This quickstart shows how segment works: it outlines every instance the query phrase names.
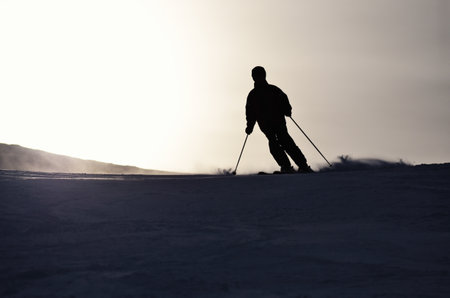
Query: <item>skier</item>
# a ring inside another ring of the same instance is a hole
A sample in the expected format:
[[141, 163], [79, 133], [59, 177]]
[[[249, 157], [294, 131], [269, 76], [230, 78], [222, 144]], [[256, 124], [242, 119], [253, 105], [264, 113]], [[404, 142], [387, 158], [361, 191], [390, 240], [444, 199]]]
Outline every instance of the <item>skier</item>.
[[304, 155], [288, 133], [286, 125], [285, 116], [290, 117], [292, 108], [289, 102], [287, 95], [279, 88], [273, 85], [268, 84], [266, 80], [266, 70], [261, 66], [256, 66], [252, 71], [252, 77], [254, 81], [254, 89], [251, 90], [247, 98], [246, 107], [246, 115], [247, 125], [245, 132], [249, 135], [252, 133], [255, 123], [258, 122], [258, 126], [268, 139], [270, 152], [279, 166], [282, 173], [295, 173], [287, 154], [291, 157], [294, 162], [298, 165], [298, 172], [303, 173], [311, 173], [313, 171], [308, 164]]

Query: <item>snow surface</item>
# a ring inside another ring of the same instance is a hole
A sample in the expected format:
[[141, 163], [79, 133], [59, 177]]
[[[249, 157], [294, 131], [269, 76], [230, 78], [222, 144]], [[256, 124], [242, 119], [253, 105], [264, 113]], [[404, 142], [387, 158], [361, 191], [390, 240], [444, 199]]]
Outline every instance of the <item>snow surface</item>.
[[0, 171], [0, 296], [5, 297], [450, 297], [450, 164], [323, 172], [309, 175], [235, 176], [140, 176], [55, 174]]

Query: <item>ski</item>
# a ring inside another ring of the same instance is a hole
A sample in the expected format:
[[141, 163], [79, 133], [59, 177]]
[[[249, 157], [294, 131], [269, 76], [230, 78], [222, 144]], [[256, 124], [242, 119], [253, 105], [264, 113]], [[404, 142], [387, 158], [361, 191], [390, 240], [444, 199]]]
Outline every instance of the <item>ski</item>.
[[315, 173], [315, 172], [311, 170], [310, 172], [287, 172], [275, 171], [271, 173], [262, 171], [258, 172], [257, 175], [289, 175], [302, 174], [300, 175]]
[[298, 174], [296, 173], [284, 173], [280, 171], [275, 171], [271, 173], [266, 172], [262, 171], [260, 173], [259, 171], [257, 175], [283, 175], [294, 174]]

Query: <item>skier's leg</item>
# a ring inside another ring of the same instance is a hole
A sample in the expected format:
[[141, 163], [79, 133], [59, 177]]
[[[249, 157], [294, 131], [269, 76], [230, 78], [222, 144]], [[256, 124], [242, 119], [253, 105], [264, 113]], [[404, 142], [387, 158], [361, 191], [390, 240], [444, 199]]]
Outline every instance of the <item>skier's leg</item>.
[[282, 147], [298, 166], [300, 169], [304, 169], [308, 168], [307, 161], [304, 155], [300, 149], [295, 143], [291, 136], [289, 134], [286, 127], [285, 126], [279, 128], [276, 133], [276, 136], [280, 143]]
[[291, 163], [290, 163], [289, 159], [281, 146], [278, 140], [276, 135], [272, 129], [269, 129], [265, 128], [267, 129], [262, 129], [263, 132], [266, 136], [269, 142], [269, 146], [270, 152], [279, 166], [282, 168], [287, 168], [291, 167]]

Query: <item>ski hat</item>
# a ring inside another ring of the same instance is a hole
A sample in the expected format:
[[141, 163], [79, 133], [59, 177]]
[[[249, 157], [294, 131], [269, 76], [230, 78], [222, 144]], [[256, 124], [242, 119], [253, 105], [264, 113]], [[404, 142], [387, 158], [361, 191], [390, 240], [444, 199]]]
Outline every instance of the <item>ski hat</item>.
[[264, 81], [266, 77], [266, 73], [265, 69], [261, 66], [257, 66], [252, 69], [252, 77], [255, 81], [258, 80], [264, 79]]

